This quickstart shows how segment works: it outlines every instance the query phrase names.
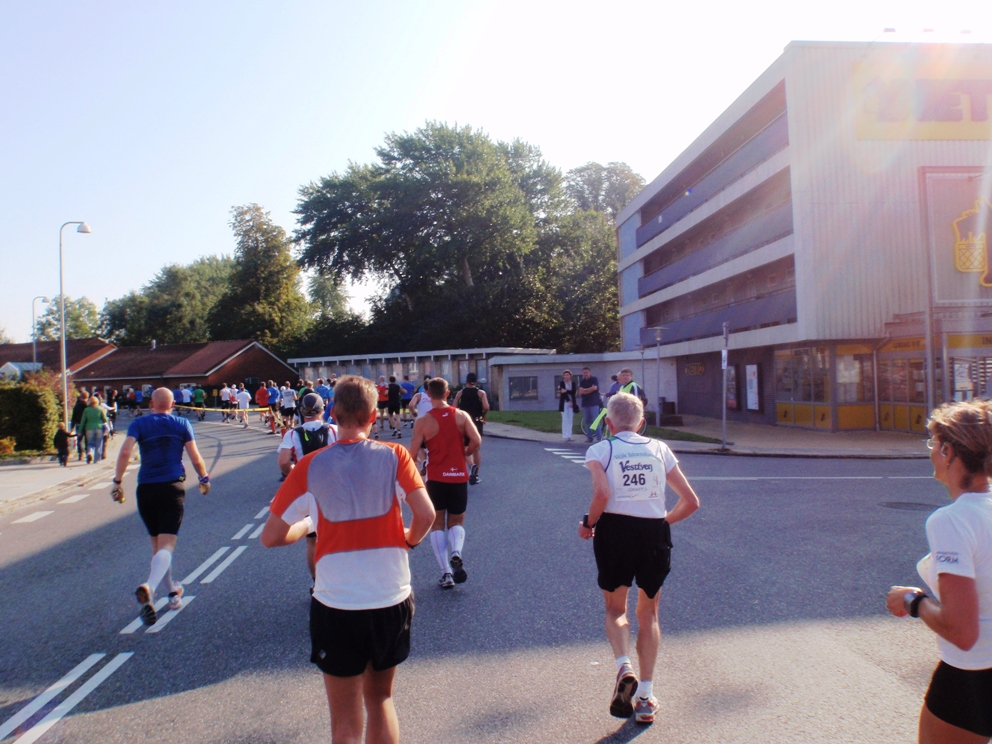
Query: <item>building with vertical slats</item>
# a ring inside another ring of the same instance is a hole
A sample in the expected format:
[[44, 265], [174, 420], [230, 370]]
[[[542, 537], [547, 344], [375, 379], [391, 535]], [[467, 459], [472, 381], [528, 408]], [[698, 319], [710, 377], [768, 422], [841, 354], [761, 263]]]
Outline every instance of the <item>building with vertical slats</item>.
[[[730, 419], [830, 429], [881, 428], [924, 432], [927, 410], [940, 401], [992, 394], [992, 64], [992, 45], [795, 42], [617, 217], [618, 264], [623, 351], [656, 348], [676, 365], [679, 412], [720, 416], [725, 395]], [[728, 347], [727, 388], [723, 388], [722, 349]]]

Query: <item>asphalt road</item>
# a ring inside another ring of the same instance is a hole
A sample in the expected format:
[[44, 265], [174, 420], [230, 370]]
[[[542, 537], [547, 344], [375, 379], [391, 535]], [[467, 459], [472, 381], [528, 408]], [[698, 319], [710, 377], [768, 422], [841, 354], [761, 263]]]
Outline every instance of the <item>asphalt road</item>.
[[[447, 593], [435, 586], [439, 573], [428, 545], [411, 553], [416, 605], [412, 656], [399, 670], [395, 695], [404, 742], [885, 742], [915, 740], [916, 716], [937, 655], [932, 635], [915, 622], [885, 615], [882, 594], [893, 583], [919, 584], [914, 564], [925, 552], [925, 516], [947, 498], [922, 460], [819, 460], [681, 456], [682, 467], [703, 501], [698, 514], [673, 528], [673, 569], [662, 598], [663, 644], [654, 687], [664, 709], [652, 728], [614, 719], [607, 714], [615, 667], [605, 637], [591, 545], [578, 539], [575, 530], [591, 494], [589, 473], [565, 454], [581, 459], [583, 445], [555, 452], [552, 444], [486, 439], [481, 483], [470, 490], [465, 557], [469, 581]], [[319, 674], [308, 660], [308, 581], [303, 544], [267, 552], [253, 536], [278, 485], [274, 437], [214, 423], [196, 424], [199, 445], [212, 470], [213, 490], [206, 498], [191, 487], [173, 570], [178, 579], [200, 571], [186, 586], [188, 607], [159, 621], [154, 634], [138, 626], [133, 590], [147, 575], [150, 549], [133, 500], [134, 468], [125, 482], [130, 497], [122, 507], [111, 503], [107, 490], [73, 490], [0, 516], [0, 742], [289, 742], [330, 740], [326, 704]]]

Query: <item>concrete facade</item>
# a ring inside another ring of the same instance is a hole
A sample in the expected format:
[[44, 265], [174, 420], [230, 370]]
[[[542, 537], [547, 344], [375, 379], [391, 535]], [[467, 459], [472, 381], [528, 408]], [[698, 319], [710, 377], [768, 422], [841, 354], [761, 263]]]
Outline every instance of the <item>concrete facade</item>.
[[[941, 400], [982, 394], [992, 376], [992, 252], [987, 225], [992, 221], [992, 45], [949, 45], [795, 42], [617, 217], [618, 273], [623, 350], [653, 349], [661, 327], [661, 354], [677, 367], [679, 412], [717, 416], [726, 393], [729, 419], [828, 429], [887, 428], [918, 431], [924, 427], [927, 409]], [[722, 391], [723, 323], [728, 323], [729, 387]]]

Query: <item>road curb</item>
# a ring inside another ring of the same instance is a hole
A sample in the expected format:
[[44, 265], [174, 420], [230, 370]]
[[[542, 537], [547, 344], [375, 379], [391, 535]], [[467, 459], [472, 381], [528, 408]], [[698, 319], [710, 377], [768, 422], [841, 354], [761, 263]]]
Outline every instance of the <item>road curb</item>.
[[[724, 450], [711, 448], [703, 449], [690, 448], [678, 445], [684, 440], [663, 440], [677, 454], [695, 454], [715, 456], [727, 456], [761, 458], [820, 459], [892, 460], [929, 459], [929, 454], [867, 453], [860, 452], [854, 453], [837, 452], [833, 453], [814, 453], [792, 452], [777, 450], [761, 451], [728, 449]], [[570, 444], [561, 441], [536, 439], [524, 436], [516, 436], [504, 434], [486, 433], [484, 438], [500, 439], [532, 442], [540, 444]]]

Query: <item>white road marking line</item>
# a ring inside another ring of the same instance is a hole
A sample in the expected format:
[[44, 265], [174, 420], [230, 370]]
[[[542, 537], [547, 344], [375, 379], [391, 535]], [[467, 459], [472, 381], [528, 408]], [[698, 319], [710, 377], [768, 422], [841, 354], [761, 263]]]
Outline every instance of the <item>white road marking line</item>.
[[78, 494], [61, 501], [57, 504], [65, 504], [76, 503], [86, 498], [92, 494], [86, 493], [81, 493], [83, 494]]
[[178, 610], [169, 610], [165, 615], [161, 616], [155, 624], [147, 628], [146, 633], [158, 633], [180, 612], [188, 606], [195, 598], [195, 596], [183, 596], [183, 607]]
[[257, 539], [263, 531], [265, 524], [259, 525], [251, 535], [249, 535], [249, 539]]
[[54, 513], [54, 511], [39, 511], [28, 515], [20, 519], [12, 521], [12, 524], [25, 523], [33, 522]]
[[87, 489], [91, 491], [105, 489], [109, 490], [112, 484], [106, 483], [95, 483], [97, 484], [90, 485]]
[[256, 520], [261, 519], [267, 515], [269, 511], [269, 506], [265, 506], [254, 518]]
[[190, 584], [209, 568], [214, 563], [230, 549], [229, 547], [223, 547], [218, 550], [191, 573], [180, 581], [185, 584]]
[[200, 581], [200, 583], [210, 583], [215, 579], [243, 552], [247, 549], [245, 545], [237, 548], [220, 564], [209, 574], [205, 578]]
[[[121, 630], [119, 634], [132, 634], [138, 630], [143, 624], [140, 616], [133, 621]], [[159, 611], [168, 603], [168, 597], [161, 597], [154, 604], [157, 613]]]
[[246, 525], [235, 534], [232, 538], [232, 540], [239, 540], [249, 531], [256, 525], [252, 523], [247, 525]]
[[31, 744], [36, 741], [56, 723], [67, 714], [133, 655], [133, 652], [125, 652], [119, 654], [115, 657], [77, 690], [22, 736], [16, 740], [13, 744]]
[[925, 476], [887, 476], [888, 479], [925, 479], [929, 480], [934, 477], [931, 475], [927, 475]]
[[555, 453], [570, 452], [575, 451], [567, 448], [543, 448], [547, 451]]
[[60, 693], [72, 684], [101, 659], [105, 657], [105, 653], [97, 653], [89, 656], [67, 674], [47, 689], [2, 725], [0, 725], [0, 740], [4, 739]]

